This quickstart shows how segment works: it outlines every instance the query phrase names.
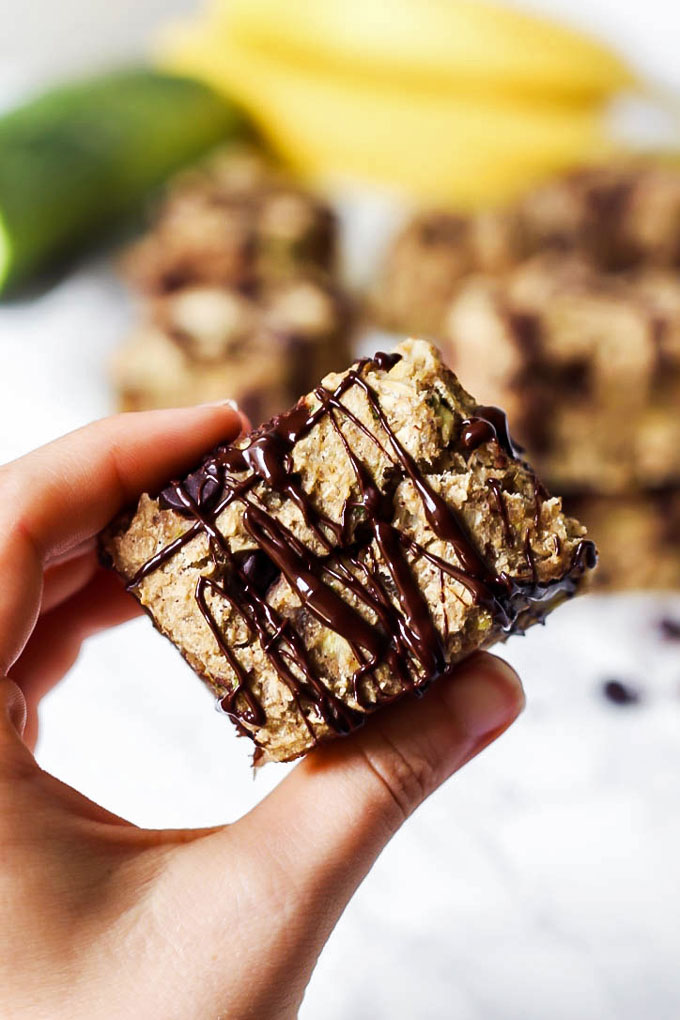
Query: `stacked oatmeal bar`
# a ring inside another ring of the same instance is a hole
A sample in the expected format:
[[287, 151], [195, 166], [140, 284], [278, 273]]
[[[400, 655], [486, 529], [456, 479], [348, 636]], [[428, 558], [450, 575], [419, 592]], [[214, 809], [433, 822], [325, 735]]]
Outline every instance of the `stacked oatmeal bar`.
[[350, 317], [347, 303], [334, 280], [337, 239], [336, 219], [328, 205], [296, 186], [255, 152], [233, 149], [176, 179], [156, 213], [153, 229], [123, 259], [123, 269], [131, 284], [142, 295], [142, 321], [113, 359], [113, 379], [123, 410], [183, 405], [223, 398], [235, 399], [255, 424], [286, 407], [322, 375], [347, 361]]
[[531, 192], [511, 208], [464, 217], [431, 213], [418, 216], [395, 242], [384, 269], [377, 307], [385, 325], [402, 329], [418, 325], [440, 341], [451, 365], [482, 399], [505, 407], [517, 436], [548, 485], [561, 492], [590, 526], [602, 552], [598, 582], [615, 587], [680, 587], [680, 532], [675, 509], [680, 498], [680, 168], [653, 163], [625, 163], [576, 171]]

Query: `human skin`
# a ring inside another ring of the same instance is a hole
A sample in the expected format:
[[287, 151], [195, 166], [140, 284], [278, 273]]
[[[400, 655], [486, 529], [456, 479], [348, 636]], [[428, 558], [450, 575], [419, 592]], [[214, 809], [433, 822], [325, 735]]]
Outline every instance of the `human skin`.
[[232, 407], [222, 405], [124, 415], [98, 422], [0, 468], [0, 770], [0, 1015], [7, 1020], [86, 1020], [162, 1017], [166, 1020], [290, 1020], [296, 1016], [317, 957], [344, 908], [389, 839], [429, 794], [507, 728], [524, 706], [520, 682], [508, 665], [486, 653], [470, 658], [419, 700], [409, 698], [374, 715], [360, 732], [312, 751], [264, 800], [236, 823], [203, 830], [146, 830], [117, 817], [42, 770], [33, 758], [40, 698], [67, 673], [89, 635], [132, 618], [141, 610], [114, 575], [97, 566], [95, 535], [123, 506], [194, 464], [208, 447], [237, 436], [242, 421]]

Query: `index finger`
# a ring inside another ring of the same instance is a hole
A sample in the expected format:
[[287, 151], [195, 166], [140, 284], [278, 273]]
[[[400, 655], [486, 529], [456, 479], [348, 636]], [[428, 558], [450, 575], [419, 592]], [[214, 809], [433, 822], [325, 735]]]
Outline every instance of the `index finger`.
[[159, 488], [168, 478], [187, 469], [217, 442], [234, 440], [242, 427], [240, 415], [228, 405], [123, 414], [93, 423], [0, 468], [0, 574], [6, 579], [0, 591], [0, 673], [7, 671], [25, 645], [39, 611], [43, 568], [49, 561], [97, 534], [119, 510], [144, 491]]

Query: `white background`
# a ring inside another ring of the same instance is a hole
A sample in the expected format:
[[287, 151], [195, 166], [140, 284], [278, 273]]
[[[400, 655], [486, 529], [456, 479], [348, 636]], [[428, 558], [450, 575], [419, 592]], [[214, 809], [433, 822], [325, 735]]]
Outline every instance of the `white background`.
[[[680, 647], [660, 642], [655, 626], [665, 611], [680, 617], [680, 598], [647, 596], [576, 601], [525, 639], [513, 639], [506, 652], [525, 678], [530, 703], [526, 714], [508, 735], [434, 796], [391, 844], [343, 918], [319, 964], [301, 1015], [308, 1020], [602, 1020], [675, 1020], [680, 1012]], [[248, 748], [211, 709], [210, 699], [170, 647], [143, 620], [91, 642], [70, 676], [44, 703], [41, 764], [108, 807], [140, 824], [178, 826], [217, 823], [238, 817], [286, 773], [285, 767], [268, 767], [253, 781], [248, 768]], [[129, 322], [127, 302], [107, 263], [88, 264], [37, 301], [0, 306], [0, 460], [7, 459], [110, 409], [105, 361]], [[115, 4], [101, 0], [1, 0], [0, 5], [0, 105], [15, 90], [63, 70], [142, 52], [148, 31], [167, 12], [191, 9], [190, 0], [140, 0]], [[543, 0], [533, 6], [558, 11], [609, 36], [661, 83], [680, 85], [680, 14], [674, 0], [631, 3]], [[601, 699], [599, 684], [610, 675], [640, 684], [646, 697], [639, 707], [618, 710]]]
[[[197, 0], [74, 0], [1, 0], [2, 30], [0, 34], [0, 60], [41, 75], [48, 71], [96, 65], [101, 61], [143, 52], [150, 31], [165, 18], [195, 10], [200, 5]], [[588, 28], [614, 43], [638, 66], [657, 79], [680, 85], [680, 62], [677, 57], [680, 29], [680, 15], [676, 0], [530, 0], [513, 0], [516, 6], [559, 15], [563, 20]]]

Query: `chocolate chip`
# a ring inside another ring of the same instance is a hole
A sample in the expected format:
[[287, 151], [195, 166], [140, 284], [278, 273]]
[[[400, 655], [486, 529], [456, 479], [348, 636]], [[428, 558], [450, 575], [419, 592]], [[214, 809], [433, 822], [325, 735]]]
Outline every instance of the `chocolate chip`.
[[[208, 463], [192, 474], [182, 483], [181, 488], [199, 508], [203, 513], [212, 510], [218, 503], [223, 491], [223, 485], [214, 464]], [[159, 498], [160, 509], [171, 509], [185, 516], [191, 516], [191, 512], [187, 507], [181, 496], [177, 484], [172, 484], [162, 491]]]
[[617, 705], [624, 706], [640, 703], [641, 695], [637, 689], [629, 684], [617, 679], [610, 679], [602, 683], [602, 693], [608, 700]]
[[241, 564], [242, 571], [248, 581], [259, 595], [263, 596], [278, 577], [280, 572], [276, 566], [266, 554], [261, 549], [244, 554]]
[[662, 638], [668, 641], [680, 641], [680, 619], [675, 619], [668, 617], [660, 619], [658, 626]]

